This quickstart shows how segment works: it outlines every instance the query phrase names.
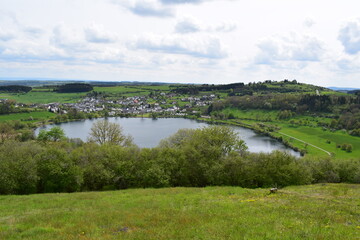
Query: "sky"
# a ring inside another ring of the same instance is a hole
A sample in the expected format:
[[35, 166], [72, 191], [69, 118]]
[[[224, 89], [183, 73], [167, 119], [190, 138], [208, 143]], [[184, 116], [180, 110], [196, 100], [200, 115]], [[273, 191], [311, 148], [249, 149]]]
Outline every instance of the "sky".
[[267, 80], [281, 80], [286, 79], [323, 86], [331, 86], [360, 88], [360, 0], [327, 1], [319, 0], [113, 0], [0, 0], [0, 79], [57, 79], [191, 83], [224, 84], [238, 82], [255, 82]]

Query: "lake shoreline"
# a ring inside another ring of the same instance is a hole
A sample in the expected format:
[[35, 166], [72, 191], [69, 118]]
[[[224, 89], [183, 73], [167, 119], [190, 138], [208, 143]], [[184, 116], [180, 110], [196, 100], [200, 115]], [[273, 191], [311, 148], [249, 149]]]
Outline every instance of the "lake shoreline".
[[[164, 117], [155, 119], [142, 117], [131, 118], [123, 117], [107, 117], [110, 121], [118, 123], [124, 128], [126, 134], [133, 136], [136, 144], [140, 147], [145, 147], [149, 148], [156, 147], [162, 139], [166, 138], [177, 132], [179, 129], [186, 128], [193, 128], [204, 127], [209, 124], [224, 124], [235, 128], [247, 145], [250, 144], [250, 152], [270, 152], [275, 150], [288, 151], [295, 156], [301, 156], [298, 152], [276, 139], [248, 127], [242, 126], [238, 124], [222, 121], [204, 121], [204, 119], [192, 118], [180, 118]], [[89, 131], [93, 122], [105, 118], [94, 118], [92, 119], [83, 119], [54, 124], [43, 125], [34, 130], [36, 135], [40, 129], [47, 129], [53, 126], [66, 126], [66, 128], [71, 128], [71, 125], [77, 126], [71, 130], [64, 129], [66, 134], [69, 138], [79, 138], [86, 142], [87, 137], [85, 136]], [[157, 121], [162, 121], [162, 123], [157, 123]], [[78, 135], [77, 135], [73, 132], [78, 132]], [[159, 129], [155, 131], [153, 128]], [[151, 133], [148, 131], [154, 131]]]

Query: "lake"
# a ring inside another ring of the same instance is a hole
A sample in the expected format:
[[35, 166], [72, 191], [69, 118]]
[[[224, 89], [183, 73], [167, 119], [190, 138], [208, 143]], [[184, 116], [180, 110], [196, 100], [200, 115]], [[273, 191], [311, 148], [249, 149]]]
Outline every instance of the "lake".
[[[192, 129], [204, 127], [209, 125], [208, 123], [200, 122], [193, 120], [181, 118], [161, 118], [157, 119], [145, 118], [124, 118], [112, 117], [107, 119], [111, 122], [117, 123], [121, 125], [125, 134], [132, 136], [136, 145], [143, 148], [151, 148], [157, 146], [161, 140], [170, 136], [175, 133], [180, 129], [184, 128], [188, 128]], [[239, 127], [231, 126], [247, 144], [249, 152], [264, 152], [268, 153], [277, 150], [287, 151], [294, 156], [300, 156], [300, 154], [282, 144], [276, 140], [266, 136], [260, 135], [250, 129]], [[64, 131], [67, 137], [72, 138], [79, 138], [85, 141], [87, 141], [92, 124], [102, 119], [88, 119], [82, 121], [68, 122], [55, 125], [49, 125], [36, 129], [35, 134], [37, 135], [40, 129], [49, 129], [54, 126], [60, 126]]]

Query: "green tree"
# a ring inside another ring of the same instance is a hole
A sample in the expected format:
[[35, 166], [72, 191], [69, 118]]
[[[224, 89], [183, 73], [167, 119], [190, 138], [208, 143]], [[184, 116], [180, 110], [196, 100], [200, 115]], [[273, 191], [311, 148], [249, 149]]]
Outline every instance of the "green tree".
[[123, 132], [123, 131], [122, 127], [118, 124], [109, 122], [108, 120], [101, 120], [94, 123], [91, 129], [90, 136], [89, 140], [92, 142], [96, 142], [100, 144], [115, 144], [123, 146], [129, 146], [133, 145], [132, 139], [130, 136], [126, 136]]
[[57, 127], [53, 127], [49, 130], [44, 130], [46, 129], [40, 130], [40, 131], [38, 135], [37, 139], [41, 141], [55, 141], [53, 142], [60, 141], [66, 139], [64, 131], [61, 127], [55, 126]]
[[35, 158], [35, 156], [44, 150], [36, 143], [30, 142], [26, 142], [6, 141], [5, 143], [0, 145], [0, 194], [30, 194], [36, 192], [36, 187], [38, 179], [37, 172], [37, 164]]
[[198, 129], [182, 129], [172, 136], [164, 140], [159, 144], [160, 148], [169, 148], [182, 150], [182, 152], [177, 171], [177, 178], [182, 179], [180, 185], [187, 186], [205, 186], [212, 182], [214, 170], [213, 168], [218, 168], [218, 166], [222, 164], [223, 159], [230, 154], [236, 154], [240, 156], [246, 153], [247, 147], [242, 139], [240, 139], [235, 131], [231, 128], [223, 126], [214, 126], [216, 125]]
[[37, 155], [37, 164], [38, 168], [37, 170], [39, 178], [38, 187], [38, 192], [70, 192], [79, 191], [83, 180], [82, 175], [81, 169], [70, 159], [68, 153], [63, 149], [55, 147], [51, 147], [41, 153]]

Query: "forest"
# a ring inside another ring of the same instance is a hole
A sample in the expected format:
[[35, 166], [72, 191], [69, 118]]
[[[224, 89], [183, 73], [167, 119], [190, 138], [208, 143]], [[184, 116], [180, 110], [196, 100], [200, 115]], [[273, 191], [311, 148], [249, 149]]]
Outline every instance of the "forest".
[[26, 93], [31, 91], [32, 89], [32, 87], [19, 85], [9, 85], [5, 86], [0, 86], [0, 92], [4, 92], [17, 93]]
[[76, 93], [85, 92], [89, 92], [93, 90], [93, 86], [89, 84], [83, 83], [68, 83], [70, 84], [66, 84], [58, 86], [55, 90], [56, 92], [61, 93]]

